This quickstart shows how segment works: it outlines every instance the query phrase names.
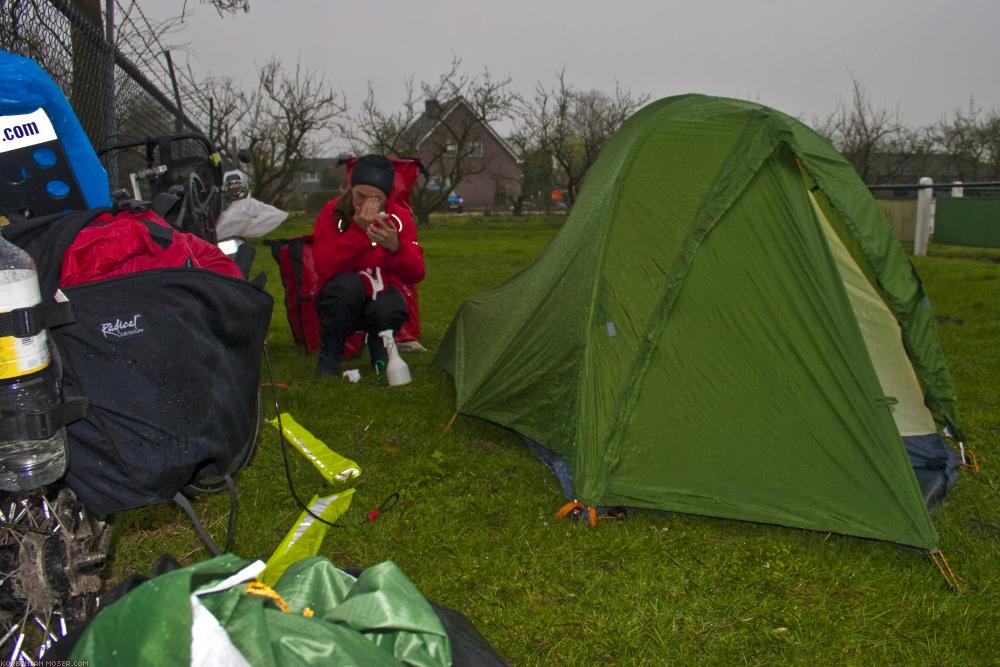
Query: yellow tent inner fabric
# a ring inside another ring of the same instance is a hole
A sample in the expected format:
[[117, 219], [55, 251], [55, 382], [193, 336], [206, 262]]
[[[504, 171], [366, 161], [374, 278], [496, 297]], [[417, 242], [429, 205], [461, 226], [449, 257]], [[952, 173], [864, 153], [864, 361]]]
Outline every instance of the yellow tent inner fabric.
[[877, 375], [885, 395], [893, 397], [898, 401], [891, 410], [901, 436], [924, 435], [937, 432], [934, 419], [924, 404], [924, 396], [915, 372], [903, 346], [902, 334], [897, 320], [868, 280], [830, 223], [813, 194], [808, 194], [843, 282]]

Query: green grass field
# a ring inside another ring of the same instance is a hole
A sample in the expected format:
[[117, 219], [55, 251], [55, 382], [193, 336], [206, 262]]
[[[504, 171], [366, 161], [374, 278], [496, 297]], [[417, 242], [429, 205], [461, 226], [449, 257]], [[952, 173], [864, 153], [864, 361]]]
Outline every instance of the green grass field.
[[[512, 664], [581, 666], [611, 664], [1000, 665], [1000, 647], [994, 644], [1000, 625], [1000, 483], [994, 463], [1000, 455], [1000, 252], [938, 247], [916, 262], [940, 322], [940, 334], [956, 381], [969, 440], [984, 463], [980, 476], [964, 475], [936, 519], [942, 549], [965, 586], [961, 594], [949, 589], [925, 554], [885, 543], [778, 527], [641, 511], [620, 522], [604, 521], [595, 529], [550, 519], [564, 501], [555, 480], [510, 431], [463, 415], [446, 435], [442, 431], [455, 410], [451, 379], [429, 363], [459, 303], [526, 267], [556, 232], [563, 219], [537, 216], [515, 222], [463, 217], [443, 218], [421, 233], [429, 274], [420, 291], [424, 342], [431, 352], [407, 354], [415, 381], [397, 389], [374, 384], [366, 360], [356, 362], [365, 376], [359, 384], [313, 378], [313, 360], [292, 343], [275, 263], [261, 247], [256, 266], [267, 271], [276, 302], [269, 344], [281, 407], [335, 450], [358, 461], [363, 470], [345, 528], [329, 530], [322, 552], [340, 566], [370, 565], [389, 558], [399, 564], [426, 596], [462, 611]], [[276, 430], [266, 427], [256, 459], [238, 478], [241, 504], [235, 552], [246, 557], [268, 557], [300, 513], [285, 483]], [[162, 507], [129, 513], [118, 519], [110, 582], [146, 570], [158, 555], [168, 551], [187, 564], [208, 557], [180, 509]], [[293, 474], [300, 497], [332, 491], [304, 460], [293, 454]], [[215, 536], [224, 533], [226, 500], [218, 495], [197, 502]], [[401, 494], [399, 505], [372, 524], [362, 519], [392, 491]], [[274, 237], [307, 233], [311, 225], [302, 220], [287, 222]]]

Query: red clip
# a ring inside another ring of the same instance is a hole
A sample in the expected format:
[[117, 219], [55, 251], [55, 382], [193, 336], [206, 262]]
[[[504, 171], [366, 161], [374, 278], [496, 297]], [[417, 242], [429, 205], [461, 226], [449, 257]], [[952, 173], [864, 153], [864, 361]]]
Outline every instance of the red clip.
[[367, 521], [371, 522], [377, 519], [380, 515], [380, 511], [377, 509], [369, 513], [367, 517]]

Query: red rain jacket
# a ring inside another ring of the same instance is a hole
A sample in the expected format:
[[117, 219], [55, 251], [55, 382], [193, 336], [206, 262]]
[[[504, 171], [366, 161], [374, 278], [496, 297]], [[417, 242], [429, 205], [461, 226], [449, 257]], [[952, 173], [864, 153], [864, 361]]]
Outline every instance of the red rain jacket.
[[364, 279], [366, 293], [369, 297], [392, 285], [401, 290], [404, 285], [413, 285], [423, 280], [425, 273], [425, 266], [422, 249], [417, 242], [416, 226], [408, 209], [391, 202], [386, 204], [385, 212], [389, 215], [387, 221], [396, 225], [399, 232], [400, 247], [393, 254], [381, 246], [372, 244], [363, 229], [352, 222], [346, 222], [346, 231], [340, 232], [334, 214], [334, 208], [338, 200], [334, 199], [327, 203], [317, 217], [314, 229], [313, 248], [313, 257], [320, 284], [324, 284], [335, 275], [346, 272], [358, 272]]

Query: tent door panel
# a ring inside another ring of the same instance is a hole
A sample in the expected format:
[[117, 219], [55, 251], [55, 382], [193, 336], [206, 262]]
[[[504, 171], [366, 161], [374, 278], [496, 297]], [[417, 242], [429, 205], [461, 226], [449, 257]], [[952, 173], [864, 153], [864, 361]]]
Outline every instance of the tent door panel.
[[810, 191], [809, 198], [835, 261], [870, 356], [885, 395], [895, 397], [898, 402], [893, 408], [893, 415], [901, 436], [910, 436], [937, 433], [932, 415], [924, 404], [924, 396], [917, 377], [903, 345], [901, 331], [895, 317], [871, 284], [830, 223], [814, 195]]

